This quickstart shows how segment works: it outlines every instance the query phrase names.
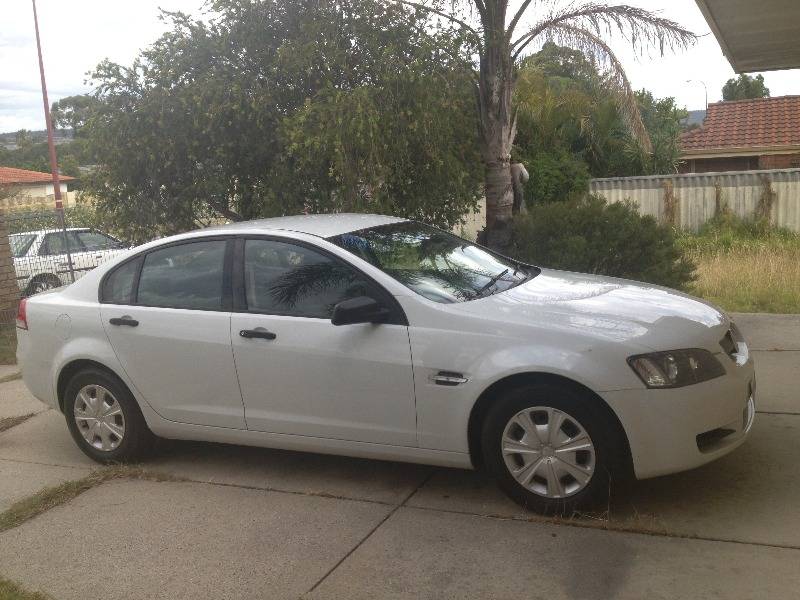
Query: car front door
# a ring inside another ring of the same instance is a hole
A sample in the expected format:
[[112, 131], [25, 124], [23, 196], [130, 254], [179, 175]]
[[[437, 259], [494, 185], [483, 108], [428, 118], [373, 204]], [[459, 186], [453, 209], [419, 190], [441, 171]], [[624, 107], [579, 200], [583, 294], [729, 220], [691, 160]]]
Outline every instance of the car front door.
[[77, 231], [77, 237], [81, 244], [81, 249], [74, 261], [75, 268], [80, 269], [83, 274], [123, 252], [124, 245], [118, 240], [98, 231], [91, 230]]
[[[236, 309], [231, 320], [231, 335], [248, 430], [405, 446], [416, 446], [416, 414], [409, 338], [402, 310], [387, 292], [351, 265], [317, 247], [287, 239], [252, 238], [239, 240], [234, 278]], [[373, 297], [391, 311], [388, 322], [379, 324], [365, 323], [335, 326], [330, 322], [334, 305], [343, 300], [364, 295]]]
[[216, 238], [188, 241], [161, 247], [123, 263], [104, 278], [101, 290], [101, 314], [104, 328], [125, 372], [146, 402], [165, 419], [184, 423], [244, 429], [244, 411], [231, 351], [230, 326], [231, 313], [230, 276], [233, 241]]

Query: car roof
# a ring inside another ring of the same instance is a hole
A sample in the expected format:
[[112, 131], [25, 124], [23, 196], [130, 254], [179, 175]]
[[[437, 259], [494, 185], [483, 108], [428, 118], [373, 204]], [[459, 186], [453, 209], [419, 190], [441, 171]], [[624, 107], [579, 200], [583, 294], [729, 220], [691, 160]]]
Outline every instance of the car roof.
[[[50, 233], [61, 233], [63, 230], [59, 228], [53, 228], [55, 229], [36, 230], [21, 232], [10, 234], [11, 237], [15, 236], [28, 235], [38, 235]], [[91, 231], [91, 228], [85, 227], [79, 228], [67, 228], [66, 231], [76, 231], [80, 232]]]
[[205, 233], [212, 231], [219, 231], [229, 233], [249, 233], [269, 231], [291, 231], [326, 238], [335, 236], [354, 231], [377, 226], [405, 221], [407, 219], [382, 215], [351, 213], [339, 213], [335, 214], [302, 215], [253, 220], [201, 230]]

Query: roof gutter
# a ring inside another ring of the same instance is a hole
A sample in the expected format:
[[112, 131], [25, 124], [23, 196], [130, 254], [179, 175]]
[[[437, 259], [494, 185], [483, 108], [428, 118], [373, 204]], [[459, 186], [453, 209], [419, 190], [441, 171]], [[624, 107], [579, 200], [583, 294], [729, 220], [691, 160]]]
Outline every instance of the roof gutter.
[[741, 156], [743, 157], [748, 156], [776, 155], [800, 153], [800, 145], [789, 145], [785, 146], [749, 147], [705, 148], [697, 149], [683, 150], [681, 154], [681, 159], [719, 158]]
[[721, 48], [723, 53], [733, 68], [735, 72], [740, 73], [744, 72], [737, 66], [737, 63], [730, 49], [722, 35], [721, 31], [713, 14], [713, 13], [705, 0], [695, 0], [707, 23], [714, 34]]

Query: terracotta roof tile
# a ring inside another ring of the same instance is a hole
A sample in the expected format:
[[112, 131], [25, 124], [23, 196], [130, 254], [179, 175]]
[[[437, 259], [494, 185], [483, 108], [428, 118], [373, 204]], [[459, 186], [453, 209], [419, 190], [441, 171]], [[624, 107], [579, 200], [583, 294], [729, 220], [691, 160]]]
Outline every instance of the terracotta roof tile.
[[[14, 184], [37, 183], [47, 183], [52, 182], [52, 175], [48, 173], [39, 172], [9, 167], [4, 167], [0, 166], [0, 183], [5, 185]], [[76, 179], [68, 176], [60, 175], [60, 182], [74, 181]]]
[[731, 148], [800, 146], [800, 96], [785, 96], [781, 97], [713, 103], [709, 105], [707, 115], [701, 128], [684, 133], [681, 137], [681, 144], [684, 151]]

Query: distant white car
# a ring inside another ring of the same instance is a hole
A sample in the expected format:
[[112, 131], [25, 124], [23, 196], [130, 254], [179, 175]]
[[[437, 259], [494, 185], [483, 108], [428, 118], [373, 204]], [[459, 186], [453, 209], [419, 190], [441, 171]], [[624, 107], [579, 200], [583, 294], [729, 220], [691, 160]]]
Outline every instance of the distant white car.
[[467, 468], [484, 466], [512, 498], [531, 509], [562, 513], [607, 500], [611, 478], [632, 474], [642, 479], [697, 467], [727, 454], [744, 442], [754, 422], [755, 367], [747, 345], [730, 317], [709, 304], [673, 290], [625, 280], [544, 269], [518, 262], [433, 227], [392, 217], [342, 214], [277, 218], [197, 231], [148, 243], [96, 269], [71, 286], [21, 301], [17, 319], [18, 361], [25, 382], [35, 397], [63, 413], [74, 440], [87, 455], [100, 462], [137, 461], [152, 449], [155, 436], [281, 448]]
[[11, 234], [9, 238], [18, 284], [24, 295], [28, 296], [71, 283], [68, 258], [66, 251], [68, 242], [70, 248], [74, 272], [76, 279], [100, 264], [116, 256], [125, 249], [125, 244], [112, 236], [89, 228], [68, 228], [66, 232], [66, 238], [63, 230], [42, 230]]

